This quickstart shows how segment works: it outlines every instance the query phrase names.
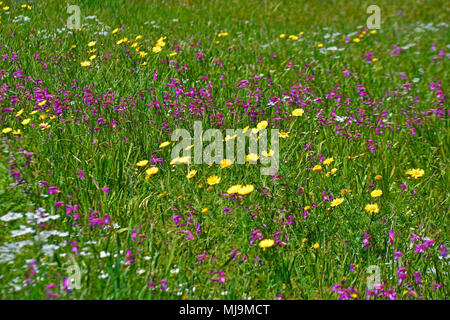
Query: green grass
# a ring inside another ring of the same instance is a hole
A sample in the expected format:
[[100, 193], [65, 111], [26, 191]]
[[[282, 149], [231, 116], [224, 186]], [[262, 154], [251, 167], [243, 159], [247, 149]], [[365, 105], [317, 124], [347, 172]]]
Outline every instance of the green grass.
[[[450, 140], [447, 102], [436, 103], [438, 97], [429, 84], [441, 82], [442, 97], [448, 92], [448, 52], [449, 48], [448, 9], [445, 1], [379, 1], [382, 23], [377, 33], [357, 34], [366, 27], [368, 1], [112, 1], [78, 1], [82, 16], [82, 30], [57, 32], [67, 25], [66, 1], [34, 1], [30, 10], [5, 0], [0, 6], [0, 56], [0, 70], [8, 70], [0, 85], [0, 217], [11, 211], [24, 214], [24, 218], [0, 222], [0, 298], [9, 299], [275, 299], [338, 299], [340, 295], [331, 289], [337, 284], [356, 289], [352, 299], [365, 299], [369, 266], [378, 266], [387, 292], [390, 287], [399, 299], [447, 299], [449, 288], [448, 259], [441, 256], [440, 246], [448, 247], [449, 152]], [[233, 129], [256, 126], [259, 121], [269, 120], [269, 127], [290, 132], [288, 138], [280, 140], [279, 180], [260, 174], [260, 165], [234, 165], [224, 169], [217, 165], [169, 165], [172, 146], [159, 149], [177, 127], [192, 131], [194, 121], [202, 121], [203, 128]], [[60, 288], [73, 263], [82, 270], [81, 287], [70, 292]], [[153, 157], [162, 158], [158, 173], [146, 180], [145, 168], [136, 167], [136, 162]], [[234, 184], [253, 184], [256, 190], [238, 199], [221, 196]], [[26, 220], [25, 214], [39, 208], [59, 218], [35, 225]], [[259, 229], [264, 239], [274, 239], [275, 232], [284, 244], [261, 250], [251, 233]], [[32, 243], [13, 253], [12, 258], [2, 254], [10, 244], [28, 240]], [[90, 216], [95, 210], [110, 217], [106, 227], [93, 224]], [[421, 168], [426, 172], [417, 180], [406, 175], [407, 169]], [[213, 270], [225, 271], [225, 283], [211, 281]], [[436, 240], [424, 253], [415, 252], [416, 246], [430, 239]], [[166, 44], [158, 54], [151, 51], [158, 39], [166, 35]], [[312, 167], [330, 156], [335, 161], [314, 173]], [[322, 192], [345, 201], [333, 209]], [[356, 118], [351, 123], [331, 121], [333, 114]], [[173, 214], [190, 220], [188, 226], [176, 227]], [[364, 209], [367, 204], [377, 203], [381, 212], [370, 215]], [[34, 232], [15, 237], [11, 231], [30, 226]], [[66, 213], [67, 205], [78, 205], [79, 219]], [[221, 177], [220, 183], [209, 187], [205, 180], [214, 174]], [[362, 84], [374, 103], [360, 97], [357, 87]], [[38, 241], [38, 235], [53, 230], [63, 233]], [[409, 278], [398, 284], [398, 272], [405, 266]], [[12, 76], [18, 69], [39, 82]], [[292, 110], [303, 107], [306, 113], [301, 117], [291, 117]], [[174, 82], [184, 87], [184, 95], [167, 85]], [[405, 47], [399, 56], [389, 54], [394, 46]], [[30, 22], [12, 22], [19, 14], [30, 18]], [[361, 242], [365, 233], [371, 236], [368, 249]], [[5, 128], [20, 129], [22, 134], [2, 133]], [[371, 198], [371, 190], [382, 189], [382, 197]], [[48, 94], [45, 105], [38, 106], [43, 91]], [[199, 170], [194, 179], [185, 178], [191, 169]], [[61, 192], [50, 195], [47, 188], [55, 185]], [[268, 106], [274, 96], [280, 99], [276, 108]], [[209, 256], [200, 264], [196, 256], [205, 252]], [[109, 26], [109, 35], [99, 35], [103, 25]], [[361, 58], [373, 51], [376, 62]], [[93, 55], [90, 68], [79, 65]], [[182, 230], [192, 231], [193, 239], [188, 240]], [[413, 274], [419, 270], [422, 277], [420, 285]], [[394, 234], [394, 244], [388, 243], [390, 229]], [[136, 46], [148, 54], [142, 58], [136, 50]], [[295, 224], [283, 224], [292, 214]], [[426, 114], [439, 107], [443, 114]], [[11, 175], [20, 170], [20, 183]], [[404, 256], [394, 261], [395, 252], [403, 252]], [[333, 93], [342, 97], [340, 101], [326, 95]], [[335, 46], [345, 50], [339, 51], [323, 50]], [[47, 129], [38, 129], [40, 123], [49, 123]], [[84, 180], [74, 174], [83, 169]], [[337, 169], [336, 175], [325, 175], [333, 168]], [[422, 239], [411, 243], [413, 233]], [[338, 124], [347, 135], [337, 134]], [[288, 39], [289, 35], [299, 35], [299, 40]], [[132, 42], [116, 44], [125, 37]], [[356, 76], [344, 77], [346, 69]], [[101, 23], [85, 18], [94, 15]], [[50, 254], [49, 245], [59, 246]], [[12, 51], [19, 57], [10, 61]], [[389, 299], [385, 295], [370, 299]], [[233, 214], [223, 214], [226, 207]], [[115, 35], [110, 32], [123, 26]], [[352, 191], [341, 195], [343, 188]], [[29, 125], [21, 122], [30, 117]], [[169, 57], [178, 47], [180, 52]]]

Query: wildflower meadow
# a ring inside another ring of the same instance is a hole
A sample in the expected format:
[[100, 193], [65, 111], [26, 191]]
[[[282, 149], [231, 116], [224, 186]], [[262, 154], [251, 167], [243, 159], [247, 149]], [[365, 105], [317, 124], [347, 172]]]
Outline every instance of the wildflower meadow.
[[124, 0], [22, 1], [0, 0], [0, 299], [41, 300], [97, 299], [192, 300], [441, 300], [449, 299], [449, 169], [450, 141], [448, 98], [450, 43], [448, 1], [264, 0], [229, 1], [205, 0], [152, 1]]

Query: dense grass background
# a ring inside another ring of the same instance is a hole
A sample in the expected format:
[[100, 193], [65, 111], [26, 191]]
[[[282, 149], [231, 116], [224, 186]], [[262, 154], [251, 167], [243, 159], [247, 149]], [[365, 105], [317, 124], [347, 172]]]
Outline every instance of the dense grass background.
[[[5, 70], [0, 89], [0, 129], [20, 129], [23, 134], [1, 133], [0, 214], [22, 213], [24, 217], [9, 221], [0, 220], [0, 297], [7, 299], [250, 299], [367, 299], [367, 267], [378, 266], [383, 285], [371, 298], [424, 299], [448, 299], [448, 241], [449, 151], [450, 139], [446, 93], [448, 88], [449, 10], [445, 1], [376, 1], [381, 10], [382, 28], [371, 34], [366, 27], [368, 1], [80, 1], [83, 29], [68, 33], [66, 1], [33, 1], [27, 9], [16, 3], [2, 1], [0, 39], [0, 70]], [[176, 127], [191, 130], [195, 120], [201, 120], [204, 128], [254, 128], [259, 121], [268, 120], [269, 127], [289, 131], [289, 138], [280, 139], [280, 167], [276, 177], [260, 175], [260, 166], [246, 164], [223, 169], [216, 165], [169, 165], [171, 147], [158, 148]], [[82, 270], [81, 289], [66, 290], [67, 268], [75, 263]], [[249, 195], [233, 198], [221, 196], [231, 185], [252, 184], [256, 189]], [[137, 168], [136, 162], [153, 158], [162, 158], [157, 164], [159, 172], [146, 181], [145, 168]], [[26, 212], [36, 212], [38, 207], [57, 219], [34, 224], [26, 219]], [[265, 251], [258, 247], [259, 239], [249, 244], [258, 229], [263, 239], [273, 239], [277, 232], [280, 242]], [[418, 179], [407, 177], [406, 170], [420, 167], [426, 173]], [[166, 46], [158, 53], [151, 52], [158, 39], [166, 35]], [[380, 206], [379, 214], [369, 215], [363, 208], [371, 202]], [[95, 210], [110, 217], [100, 226], [92, 214]], [[221, 177], [220, 183], [209, 187], [205, 180], [213, 174]], [[211, 281], [218, 276], [211, 271], [224, 271], [225, 282]], [[292, 110], [303, 107], [304, 117], [291, 117]], [[331, 199], [345, 198], [341, 205], [330, 208]], [[370, 191], [383, 190], [381, 198], [371, 198]], [[79, 65], [95, 54], [90, 68]], [[194, 179], [185, 178], [191, 169], [199, 170]], [[31, 18], [29, 22], [13, 21], [20, 15]], [[175, 224], [173, 215], [179, 215], [185, 226]], [[13, 231], [28, 227], [32, 229], [18, 236]], [[370, 246], [362, 244], [364, 234], [370, 235]], [[324, 166], [323, 160], [332, 156], [335, 162]], [[324, 171], [317, 173], [311, 169], [319, 163]], [[53, 230], [53, 234], [42, 240], [39, 235]], [[391, 52], [395, 46], [403, 47], [399, 55]], [[377, 60], [363, 59], [370, 51]], [[208, 254], [200, 265], [197, 255]], [[334, 175], [325, 175], [334, 167], [339, 171]], [[40, 123], [48, 123], [51, 127], [40, 129]], [[404, 253], [400, 259], [395, 259], [395, 252]], [[140, 57], [136, 47], [148, 54]], [[340, 123], [334, 116], [348, 117]], [[60, 193], [48, 192], [55, 185]], [[24, 77], [12, 75], [20, 69]], [[367, 96], [359, 94], [363, 84]], [[116, 44], [125, 37], [131, 42]], [[336, 46], [344, 51], [325, 50]], [[84, 179], [75, 174], [83, 169]], [[21, 241], [32, 242], [19, 248]], [[285, 225], [291, 215], [294, 223]], [[21, 122], [30, 117], [28, 126]]]

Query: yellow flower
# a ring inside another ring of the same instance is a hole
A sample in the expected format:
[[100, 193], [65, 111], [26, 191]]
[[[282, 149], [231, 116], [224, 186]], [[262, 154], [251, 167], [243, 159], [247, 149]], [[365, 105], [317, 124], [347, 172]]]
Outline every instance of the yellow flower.
[[354, 37], [353, 42], [358, 43], [360, 42], [360, 39], [359, 38], [355, 38]]
[[129, 40], [125, 37], [126, 38], [121, 39], [116, 42], [117, 45], [119, 45], [123, 43], [128, 41]]
[[334, 175], [337, 173], [338, 169], [337, 168], [333, 168], [332, 170], [331, 168], [331, 174]]
[[2, 132], [6, 134], [12, 131], [13, 129], [9, 127], [2, 130]]
[[163, 192], [156, 197], [160, 198], [163, 198], [167, 196], [168, 192], [166, 191]]
[[221, 178], [215, 175], [211, 176], [207, 179], [208, 186], [209, 185], [216, 185], [216, 184], [220, 183], [221, 179]]
[[231, 140], [235, 139], [237, 136], [238, 135], [235, 135], [231, 136], [227, 135], [224, 140], [225, 142]]
[[144, 57], [149, 53], [142, 51], [139, 52], [140, 56], [140, 57]]
[[243, 130], [242, 133], [246, 133], [248, 131], [249, 127], [250, 126], [246, 126]]
[[184, 157], [177, 157], [172, 160], [171, 159], [170, 165], [179, 164], [185, 164], [190, 163], [190, 156], [186, 156]]
[[242, 187], [242, 185], [238, 184], [239, 185], [234, 185], [229, 188], [228, 187], [227, 193], [230, 194], [235, 194], [239, 192], [239, 191]]
[[143, 36], [142, 35], [138, 35], [137, 37], [136, 35], [135, 41], [137, 41], [143, 38]]
[[87, 67], [91, 66], [91, 62], [89, 61], [84, 61], [79, 64], [83, 67]]
[[207, 208], [203, 208], [201, 212], [202, 214], [207, 215], [209, 213], [209, 209]]
[[268, 124], [269, 123], [265, 120], [264, 120], [260, 122], [259, 122], [256, 127], [258, 130], [262, 130], [266, 128]]
[[246, 162], [256, 162], [259, 158], [258, 154], [254, 153], [250, 153], [252, 154], [246, 155]]
[[15, 116], [16, 117], [18, 117], [23, 114], [24, 110], [23, 108], [17, 112]]
[[383, 194], [382, 191], [383, 190], [376, 189], [375, 191], [374, 189], [371, 193], [371, 197], [379, 197]]
[[38, 106], [42, 106], [46, 104], [47, 102], [47, 100], [45, 100], [41, 101], [39, 104], [38, 102]]
[[319, 243], [315, 243], [313, 246], [313, 248], [317, 250], [317, 249], [321, 248], [320, 247]]
[[342, 189], [340, 193], [341, 195], [345, 195], [345, 194], [353, 192], [349, 189]]
[[112, 34], [116, 34], [119, 30], [120, 29], [116, 28], [112, 31]]
[[280, 131], [279, 133], [279, 137], [284, 139], [289, 137], [289, 132]]
[[92, 41], [88, 43], [88, 47], [90, 47], [95, 46], [96, 42], [97, 41]]
[[46, 128], [52, 127], [47, 123], [40, 123], [39, 126], [39, 128], [44, 129], [48, 129]]
[[8, 6], [4, 6], [3, 9], [5, 11], [7, 11], [11, 8]]
[[157, 53], [158, 53], [163, 49], [161, 47], [157, 46], [156, 46], [152, 48], [152, 52]]
[[264, 239], [259, 242], [259, 247], [263, 249], [264, 252], [265, 250], [266, 249], [272, 247], [274, 244], [275, 243], [274, 240], [270, 239]]
[[89, 60], [92, 60], [96, 58], [98, 56], [94, 55], [91, 55], [89, 58]]
[[295, 35], [290, 35], [289, 38], [290, 39], [295, 41], [299, 39], [299, 37]]
[[246, 195], [254, 191], [254, 186], [252, 185], [247, 185], [242, 187], [238, 190], [238, 193], [241, 195]]
[[382, 180], [382, 176], [381, 175], [377, 175], [374, 177], [375, 181], [381, 181]]
[[194, 170], [189, 171], [189, 172], [186, 177], [188, 178], [186, 179], [190, 179], [192, 178], [197, 174], [197, 170], [194, 169]]
[[229, 33], [227, 32], [221, 32], [223, 33], [219, 33], [218, 36], [219, 37], [225, 37], [229, 35]]
[[415, 178], [416, 179], [422, 177], [425, 173], [426, 172], [422, 169], [418, 169], [420, 168], [416, 169], [411, 169], [407, 171], [406, 172], [407, 175], [411, 175], [410, 176]]
[[335, 207], [338, 206], [343, 203], [344, 199], [345, 198], [337, 198], [333, 200], [330, 205], [331, 207]]
[[313, 172], [320, 172], [322, 170], [322, 166], [318, 165], [315, 165], [313, 168]]
[[170, 145], [171, 142], [167, 141], [164, 142], [159, 145], [159, 148], [164, 148]]
[[28, 125], [26, 124], [30, 123], [31, 119], [29, 118], [25, 119], [20, 123], [23, 125]]
[[304, 112], [304, 109], [300, 108], [296, 109], [292, 111], [292, 116], [299, 117], [299, 116], [303, 116]]
[[286, 34], [281, 34], [280, 33], [279, 38], [284, 39], [286, 36]]
[[331, 164], [333, 161], [334, 163], [334, 158], [332, 157], [330, 158], [328, 158], [322, 162], [324, 163], [322, 164], [326, 165]]
[[225, 168], [230, 167], [232, 163], [231, 160], [227, 159], [223, 159], [221, 162], [220, 166], [221, 168]]
[[149, 161], [147, 160], [142, 160], [138, 162], [137, 161], [136, 166], [141, 167], [145, 166], [147, 165]]
[[262, 151], [262, 155], [266, 157], [271, 157], [274, 153], [275, 152], [271, 149], [269, 153], [265, 152], [267, 151]]
[[19, 130], [15, 131], [17, 130], [13, 130], [12, 133], [15, 135], [21, 135], [22, 133], [20, 129]]
[[377, 32], [377, 30], [372, 30], [371, 29], [370, 34], [376, 34]]
[[158, 167], [150, 167], [150, 168], [146, 170], [147, 178], [148, 178], [153, 175], [157, 173], [158, 173], [159, 169]]
[[380, 212], [379, 211], [379, 208], [377, 204], [377, 203], [373, 204], [367, 204], [364, 209], [371, 214], [376, 213]]
[[324, 44], [320, 43], [318, 44], [317, 45], [318, 49], [319, 48], [323, 47], [323, 45]]

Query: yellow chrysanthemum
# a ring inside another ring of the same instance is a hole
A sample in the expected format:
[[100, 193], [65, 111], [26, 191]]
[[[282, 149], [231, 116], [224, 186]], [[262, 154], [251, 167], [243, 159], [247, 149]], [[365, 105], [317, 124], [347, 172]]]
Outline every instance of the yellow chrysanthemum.
[[220, 183], [221, 179], [221, 178], [215, 175], [211, 176], [207, 179], [208, 186], [209, 185], [215, 185]]
[[374, 190], [373, 190], [370, 195], [375, 198], [375, 197], [379, 197], [383, 194], [382, 190], [378, 189]]
[[301, 108], [299, 108], [292, 111], [292, 116], [299, 117], [299, 116], [303, 116], [304, 112], [305, 111]]
[[186, 177], [188, 178], [186, 179], [190, 179], [192, 178], [197, 174], [197, 170], [194, 169], [194, 170], [189, 171], [189, 172]]
[[136, 166], [141, 167], [145, 166], [147, 165], [149, 161], [147, 160], [142, 160], [138, 162], [137, 161]]
[[164, 148], [170, 145], [172, 143], [168, 141], [166, 141], [162, 143], [159, 145], [159, 148]]
[[159, 168], [157, 167], [152, 167], [146, 170], [147, 177], [151, 176], [159, 172]]
[[268, 126], [268, 122], [266, 120], [262, 120], [264, 121], [259, 122], [256, 127], [258, 130], [262, 130], [266, 128]]
[[238, 191], [239, 194], [242, 195], [246, 195], [254, 191], [254, 186], [252, 185], [245, 185], [247, 186], [242, 186]]
[[379, 213], [379, 208], [377, 203], [373, 204], [367, 204], [364, 209], [371, 214], [375, 213]]
[[229, 188], [228, 187], [227, 193], [230, 194], [235, 194], [239, 192], [239, 191], [242, 187], [242, 185], [238, 184], [239, 185], [234, 185]]
[[223, 159], [221, 162], [220, 167], [224, 169], [225, 168], [230, 167], [232, 165], [232, 161], [228, 159]]
[[409, 175], [415, 179], [422, 177], [425, 173], [426, 172], [422, 169], [416, 168], [418, 169], [411, 169], [407, 171], [406, 172], [407, 175]]
[[337, 198], [333, 200], [330, 205], [331, 207], [335, 207], [338, 206], [343, 203], [344, 199], [345, 198]]
[[264, 252], [267, 248], [268, 248], [272, 247], [275, 243], [274, 240], [270, 239], [264, 239], [259, 242], [259, 247], [263, 249]]

